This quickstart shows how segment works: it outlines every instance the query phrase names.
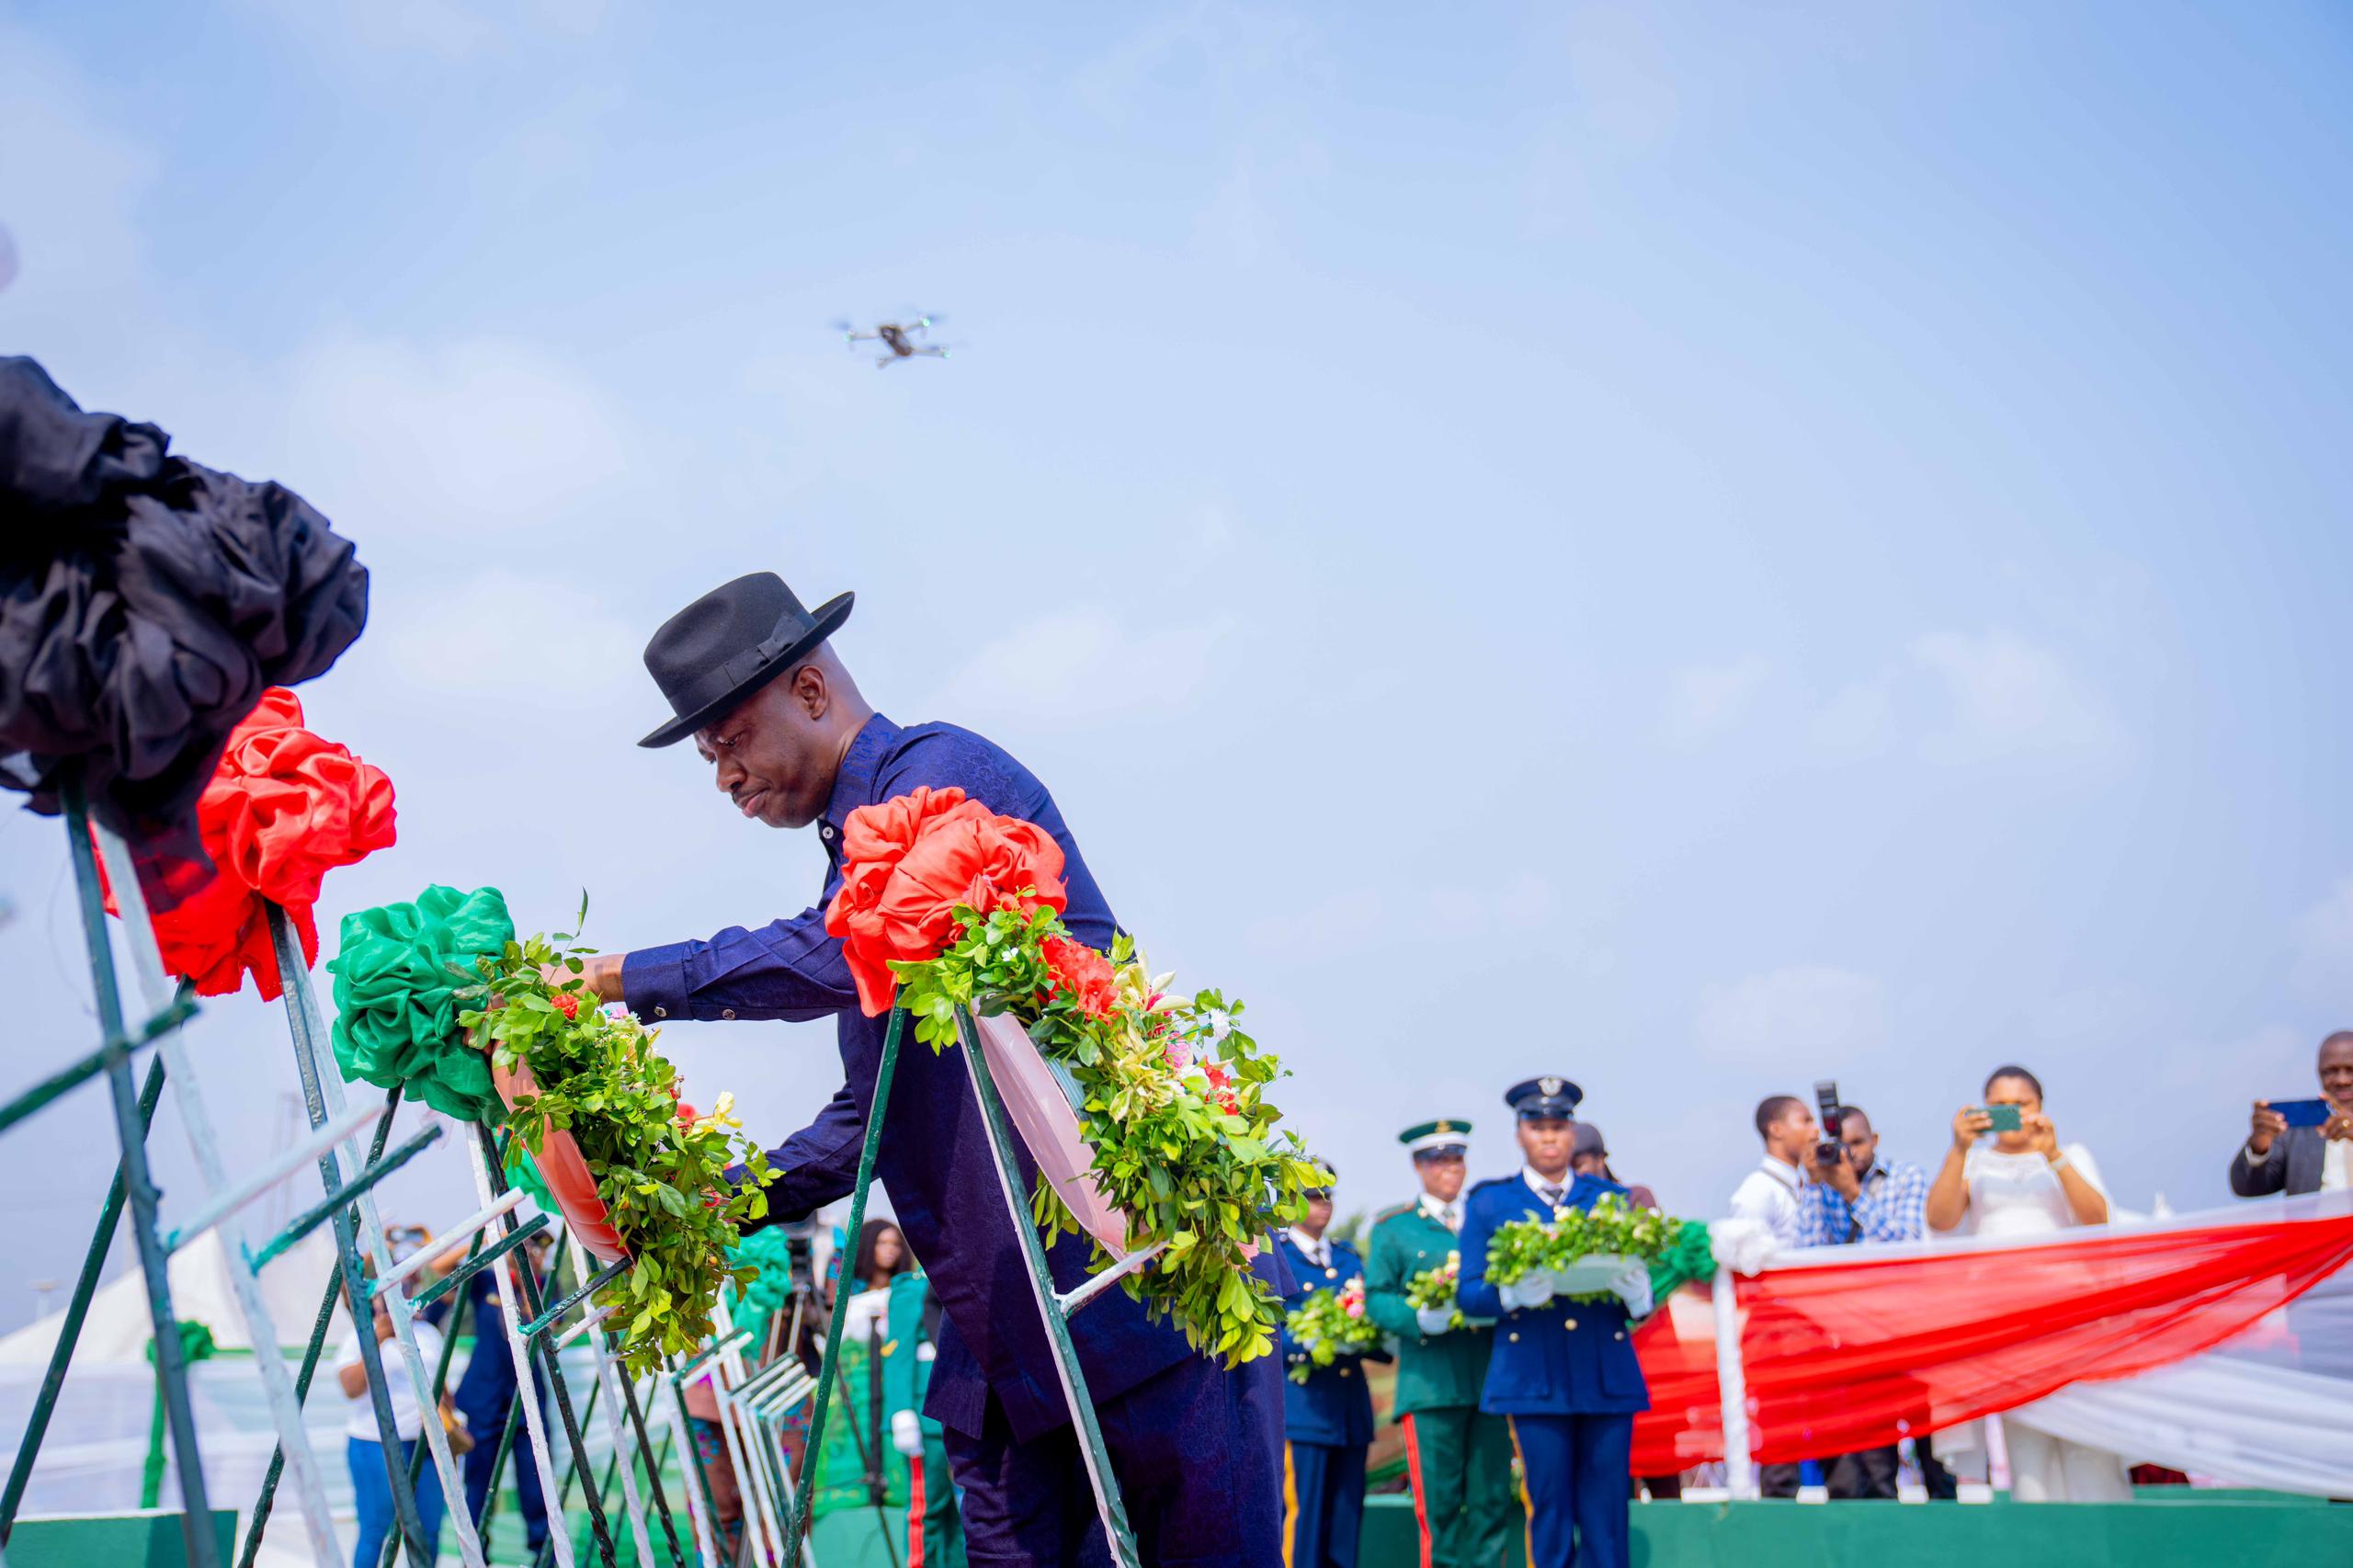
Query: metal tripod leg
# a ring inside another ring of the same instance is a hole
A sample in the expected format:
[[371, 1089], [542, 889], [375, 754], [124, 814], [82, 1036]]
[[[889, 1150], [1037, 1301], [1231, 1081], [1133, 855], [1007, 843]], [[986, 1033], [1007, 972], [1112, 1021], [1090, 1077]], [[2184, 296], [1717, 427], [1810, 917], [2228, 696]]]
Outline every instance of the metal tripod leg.
[[[161, 1037], [157, 1045], [210, 1205], [222, 1212], [233, 1301], [255, 1354], [257, 1371], [315, 1556], [329, 1562], [342, 1555], [322, 1475], [302, 1421], [301, 1406], [281, 1351], [282, 1343], [262, 1296], [243, 1214], [238, 1212], [209, 1113], [177, 1030]], [[93, 825], [130, 940], [134, 971], [151, 1011], [169, 1006], [170, 990], [129, 846], [104, 824]], [[202, 1230], [192, 1219], [189, 1234]], [[184, 1239], [176, 1232], [173, 1245]]]
[[133, 1241], [146, 1288], [159, 1382], [182, 1494], [184, 1540], [191, 1568], [219, 1568], [220, 1557], [212, 1531], [196, 1426], [188, 1393], [188, 1370], [171, 1303], [166, 1260], [158, 1227], [157, 1199], [144, 1149], [145, 1126], [130, 1071], [122, 1004], [97, 869], [82, 780], [76, 774], [63, 787], [67, 830], [101, 1028], [108, 1044], [104, 1069], [110, 1087]]
[[1140, 1559], [1101, 1430], [1068, 1329], [1067, 1312], [1055, 1290], [1044, 1248], [1032, 1218], [1013, 1145], [1013, 1136], [970, 1012], [959, 1006], [957, 1023], [974, 1091], [987, 1130], [999, 1183], [1014, 1230], [1022, 1241], [1030, 1282], [1067, 1403], [1081, 1440], [1080, 1447], [1113, 1560], [1121, 1568], [1140, 1568]]

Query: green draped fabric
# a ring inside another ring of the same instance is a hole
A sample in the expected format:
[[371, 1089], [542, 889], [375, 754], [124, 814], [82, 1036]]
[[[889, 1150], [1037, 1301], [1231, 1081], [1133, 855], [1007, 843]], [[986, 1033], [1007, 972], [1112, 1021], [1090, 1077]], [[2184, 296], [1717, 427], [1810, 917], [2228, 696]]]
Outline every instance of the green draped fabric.
[[1710, 1246], [1708, 1229], [1702, 1221], [1685, 1221], [1670, 1252], [1649, 1264], [1654, 1300], [1662, 1308], [1670, 1293], [1687, 1281], [1707, 1282], [1712, 1278], [1716, 1267]]
[[[158, 1506], [165, 1466], [165, 1405], [159, 1369], [157, 1387], [152, 1408], [149, 1441], [142, 1467], [141, 1507], [151, 1509]], [[175, 1320], [184, 1367], [214, 1357], [218, 1348], [213, 1332], [203, 1323], [191, 1320]], [[144, 1353], [151, 1364], [156, 1361], [155, 1344], [151, 1337]]]
[[332, 1034], [333, 1050], [345, 1077], [389, 1088], [401, 1085], [439, 1112], [466, 1120], [503, 1120], [504, 1110], [494, 1090], [487, 1056], [465, 1044], [457, 1019], [465, 1006], [455, 994], [477, 983], [476, 960], [501, 952], [516, 935], [501, 892], [490, 887], [465, 893], [439, 885], [426, 887], [415, 903], [388, 904], [347, 915], [341, 923], [339, 954], [328, 963], [338, 1014]]

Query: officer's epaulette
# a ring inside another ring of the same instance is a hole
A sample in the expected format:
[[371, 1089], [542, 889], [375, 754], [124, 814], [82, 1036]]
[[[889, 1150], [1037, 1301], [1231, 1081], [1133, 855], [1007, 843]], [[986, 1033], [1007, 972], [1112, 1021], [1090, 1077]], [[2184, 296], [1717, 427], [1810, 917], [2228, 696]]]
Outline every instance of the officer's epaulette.
[[1378, 1212], [1371, 1222], [1376, 1225], [1413, 1211], [1418, 1208], [1418, 1200], [1401, 1203]]

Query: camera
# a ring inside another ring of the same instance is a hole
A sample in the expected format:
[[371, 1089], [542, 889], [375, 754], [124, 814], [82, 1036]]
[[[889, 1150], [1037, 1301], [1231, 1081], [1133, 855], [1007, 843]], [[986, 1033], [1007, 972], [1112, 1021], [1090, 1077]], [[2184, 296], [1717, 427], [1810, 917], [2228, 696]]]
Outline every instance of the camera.
[[786, 1243], [790, 1289], [797, 1293], [813, 1293], [813, 1243], [819, 1227], [816, 1219], [812, 1216], [799, 1221], [783, 1222], [778, 1227], [783, 1233]]
[[1814, 1085], [1819, 1122], [1824, 1135], [1815, 1146], [1815, 1164], [1828, 1165], [1846, 1157], [1842, 1136], [1842, 1119], [1837, 1086], [1835, 1080], [1819, 1080]]

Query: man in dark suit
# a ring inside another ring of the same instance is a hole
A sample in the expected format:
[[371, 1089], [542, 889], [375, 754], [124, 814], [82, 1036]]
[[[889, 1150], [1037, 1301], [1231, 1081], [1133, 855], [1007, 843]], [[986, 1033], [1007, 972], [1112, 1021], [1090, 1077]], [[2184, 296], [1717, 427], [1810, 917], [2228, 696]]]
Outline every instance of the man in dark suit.
[[[1365, 1495], [1367, 1458], [1374, 1426], [1370, 1391], [1359, 1361], [1391, 1359], [1384, 1350], [1364, 1357], [1343, 1354], [1330, 1367], [1313, 1367], [1306, 1347], [1285, 1328], [1282, 1338], [1285, 1361], [1305, 1374], [1290, 1381], [1285, 1390], [1284, 1519], [1284, 1568], [1355, 1568]], [[1364, 1274], [1363, 1262], [1351, 1244], [1325, 1235], [1334, 1210], [1329, 1188], [1309, 1194], [1309, 1217], [1280, 1234], [1278, 1244], [1297, 1284], [1285, 1300], [1286, 1311], [1296, 1310], [1314, 1290], [1340, 1291]]]
[[2328, 1103], [2329, 1116], [2325, 1125], [2291, 1127], [2264, 1100], [2254, 1101], [2249, 1141], [2235, 1153], [2228, 1174], [2232, 1189], [2239, 1196], [2296, 1195], [2353, 1187], [2353, 1030], [2338, 1030], [2322, 1041], [2316, 1063], [2322, 1096]]
[[[961, 789], [968, 798], [1044, 828], [1064, 852], [1065, 925], [1078, 941], [1108, 950], [1117, 923], [1052, 796], [1027, 767], [982, 736], [945, 724], [898, 725], [870, 707], [829, 642], [853, 606], [847, 593], [810, 611], [773, 573], [728, 582], [665, 622], [646, 648], [645, 664], [676, 714], [640, 744], [661, 747], [691, 738], [718, 788], [745, 819], [779, 829], [815, 826], [829, 862], [819, 905], [754, 928], [587, 960], [579, 983], [599, 1000], [623, 1003], [646, 1022], [835, 1019], [846, 1083], [815, 1120], [775, 1149], [767, 1220], [792, 1219], [850, 1193], [877, 1083], [888, 1018], [864, 1017], [840, 940], [825, 932], [823, 908], [841, 886], [843, 830], [850, 813], [924, 787]], [[904, 1234], [925, 1266], [944, 1309], [923, 1414], [941, 1423], [973, 1568], [1102, 1562], [1106, 1551], [1082, 1451], [991, 1155], [962, 1051], [910, 1044], [899, 1054], [876, 1165]], [[1192, 1568], [1272, 1568], [1280, 1559], [1281, 1369], [1270, 1355], [1230, 1369], [1193, 1351], [1181, 1330], [1116, 1289], [1097, 1295], [1069, 1326], [1144, 1564], [1180, 1560]], [[1048, 1252], [1055, 1290], [1067, 1291], [1087, 1277], [1090, 1245], [1065, 1233]], [[1278, 1293], [1290, 1282], [1271, 1248], [1253, 1271]]]

